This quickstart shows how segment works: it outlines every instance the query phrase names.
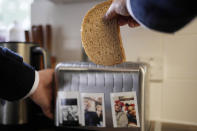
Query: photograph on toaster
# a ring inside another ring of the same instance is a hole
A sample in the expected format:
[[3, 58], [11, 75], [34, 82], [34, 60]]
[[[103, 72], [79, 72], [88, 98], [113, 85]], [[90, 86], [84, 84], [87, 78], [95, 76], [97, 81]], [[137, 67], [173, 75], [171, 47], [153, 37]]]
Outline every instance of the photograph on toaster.
[[105, 127], [105, 117], [104, 98], [104, 94], [102, 93], [82, 93], [81, 96], [82, 113], [82, 124], [85, 126], [92, 126], [101, 127]]
[[79, 99], [79, 94], [74, 92], [64, 92], [60, 93], [62, 95], [59, 95], [59, 101], [60, 117], [59, 116], [60, 120], [60, 122], [59, 120], [60, 125], [65, 126], [79, 126], [80, 122], [80, 116]]
[[111, 93], [111, 105], [112, 109], [113, 125], [115, 127], [138, 127], [140, 126], [138, 113], [137, 102], [136, 96], [136, 92], [122, 92], [118, 93]]

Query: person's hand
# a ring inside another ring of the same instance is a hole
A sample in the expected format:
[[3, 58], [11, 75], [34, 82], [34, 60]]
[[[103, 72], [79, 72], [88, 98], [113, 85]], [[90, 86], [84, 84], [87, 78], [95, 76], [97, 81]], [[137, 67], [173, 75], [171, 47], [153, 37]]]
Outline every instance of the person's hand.
[[51, 119], [53, 118], [52, 107], [52, 96], [53, 96], [52, 92], [52, 88], [53, 78], [54, 70], [50, 69], [44, 69], [46, 70], [42, 70], [38, 72], [39, 74], [39, 83], [37, 89], [35, 91], [30, 97], [36, 104], [40, 106], [43, 112], [47, 117]]
[[132, 18], [128, 12], [126, 5], [126, 0], [113, 0], [112, 4], [111, 5], [106, 13], [104, 17], [105, 20], [109, 20], [115, 18], [119, 19], [118, 20], [118, 24], [121, 26], [126, 25], [124, 24], [128, 24], [130, 28], [131, 27], [136, 27], [140, 25]]

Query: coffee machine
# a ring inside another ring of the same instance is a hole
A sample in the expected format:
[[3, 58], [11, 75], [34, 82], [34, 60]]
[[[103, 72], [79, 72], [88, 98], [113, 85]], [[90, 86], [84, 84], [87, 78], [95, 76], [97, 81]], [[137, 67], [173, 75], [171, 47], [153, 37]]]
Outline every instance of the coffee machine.
[[[0, 124], [5, 125], [16, 125], [27, 124], [29, 121], [32, 114], [32, 109], [35, 109], [35, 107], [32, 108], [32, 104], [30, 100], [31, 99], [26, 99], [12, 102], [1, 99], [0, 100]], [[5, 47], [19, 54], [19, 55], [23, 57], [23, 61], [31, 65], [37, 70], [39, 70], [40, 66], [40, 55], [44, 56], [43, 57], [43, 62], [44, 68], [46, 68], [50, 67], [50, 63], [48, 54], [45, 49], [41, 48], [38, 44], [27, 42], [0, 42], [0, 46]]]

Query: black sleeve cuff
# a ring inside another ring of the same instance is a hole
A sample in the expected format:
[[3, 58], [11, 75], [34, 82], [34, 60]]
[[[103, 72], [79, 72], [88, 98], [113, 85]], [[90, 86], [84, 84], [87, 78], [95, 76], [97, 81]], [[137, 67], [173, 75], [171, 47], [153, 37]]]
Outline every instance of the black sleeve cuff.
[[195, 1], [193, 0], [189, 2], [186, 3], [186, 2], [179, 0], [132, 0], [130, 2], [132, 11], [134, 15], [137, 19], [139, 21], [144, 25], [147, 27], [157, 31], [169, 33], [173, 33], [185, 26], [188, 23], [193, 19], [195, 18], [197, 9], [194, 5], [195, 5]]
[[12, 100], [17, 100], [25, 96], [31, 89], [33, 85], [35, 78], [35, 71], [31, 66], [24, 63], [21, 57], [14, 53], [9, 50], [0, 47], [0, 63], [1, 67], [0, 72], [0, 79], [1, 83], [0, 90], [0, 98], [7, 100], [14, 101]]

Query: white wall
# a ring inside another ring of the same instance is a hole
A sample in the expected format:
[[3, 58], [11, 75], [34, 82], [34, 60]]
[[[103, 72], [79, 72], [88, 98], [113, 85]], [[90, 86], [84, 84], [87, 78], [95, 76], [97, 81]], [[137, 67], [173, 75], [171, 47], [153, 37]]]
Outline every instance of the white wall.
[[[136, 61], [143, 60], [151, 62], [154, 67], [152, 68], [153, 72], [150, 90], [151, 100], [150, 102], [151, 108], [150, 112], [151, 119], [156, 120], [170, 121], [180, 123], [197, 124], [197, 94], [197, 71], [195, 67], [197, 67], [197, 19], [179, 32], [170, 35], [148, 30], [142, 27], [131, 29], [126, 26], [121, 28], [121, 32], [128, 62], [129, 61]], [[32, 24], [44, 24], [49, 23], [53, 25], [54, 32], [53, 41], [53, 54], [57, 56], [59, 62], [64, 61], [81, 60], [81, 51], [80, 28], [82, 19], [88, 9], [98, 2], [90, 2], [72, 3], [61, 5], [54, 4], [45, 0], [36, 0], [32, 7]], [[156, 64], [154, 60], [158, 60]]]

